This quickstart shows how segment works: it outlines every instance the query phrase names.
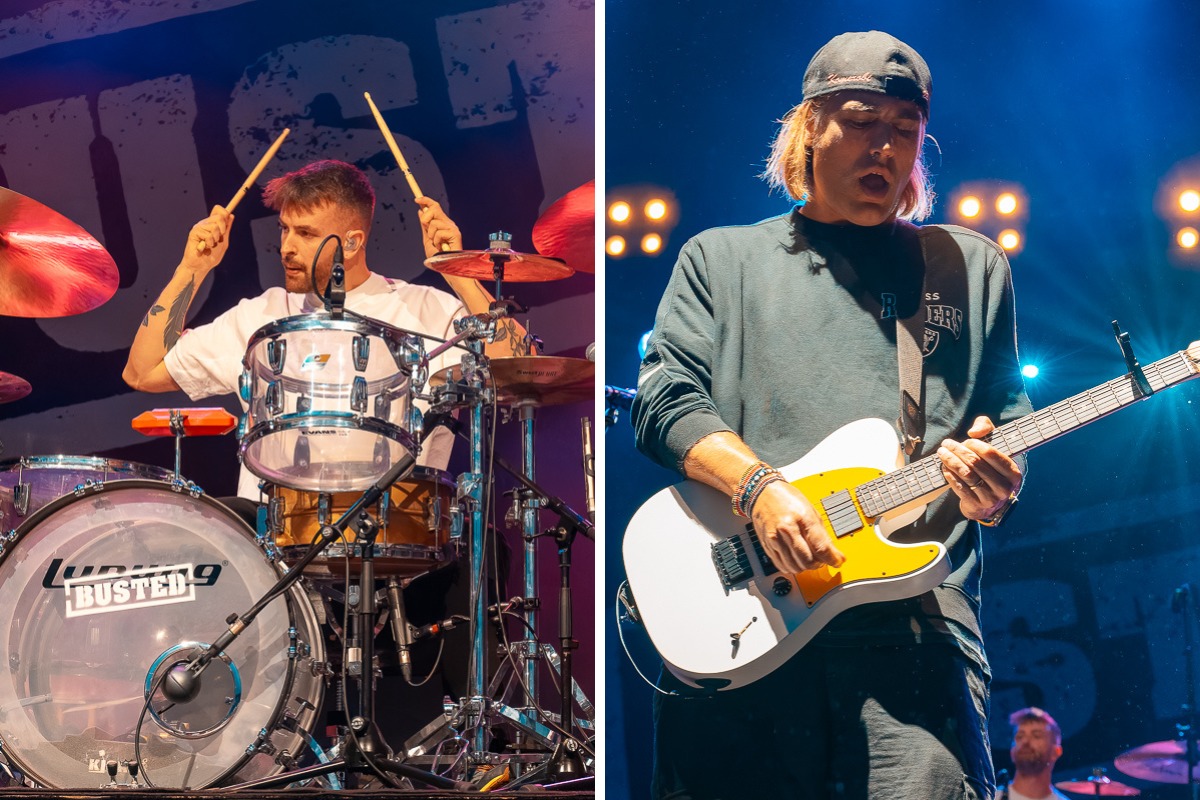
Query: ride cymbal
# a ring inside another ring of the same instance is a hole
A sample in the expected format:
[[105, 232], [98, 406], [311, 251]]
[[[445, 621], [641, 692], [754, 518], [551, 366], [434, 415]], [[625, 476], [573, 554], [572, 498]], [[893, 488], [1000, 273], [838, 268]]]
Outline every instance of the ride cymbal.
[[[573, 274], [575, 270], [555, 258], [521, 253], [506, 249], [500, 251], [507, 259], [504, 263], [502, 279], [505, 283], [539, 282], [563, 279]], [[491, 281], [495, 279], [494, 265], [492, 257], [494, 250], [475, 251], [463, 250], [442, 252], [428, 258], [424, 262], [426, 266], [440, 273], [454, 276], [471, 278], [481, 281]]]
[[592, 180], [571, 191], [552, 204], [533, 226], [532, 239], [535, 248], [540, 254], [561, 259], [577, 271], [593, 273], [595, 257], [595, 181]]
[[68, 316], [92, 310], [109, 300], [118, 288], [119, 272], [115, 263], [104, 247], [82, 228], [59, 213], [25, 196], [0, 187], [0, 315], [41, 318]]
[[[490, 369], [498, 403], [502, 405], [514, 405], [531, 404], [537, 406], [559, 405], [582, 401], [593, 397], [595, 364], [585, 359], [549, 356], [513, 356], [490, 358]], [[430, 384], [434, 386], [442, 385], [451, 380], [461, 380], [461, 367], [457, 365], [439, 371], [431, 377]]]
[[[1123, 773], [1132, 777], [1156, 782], [1184, 784], [1188, 782], [1186, 743], [1179, 739], [1151, 743], [1134, 748], [1118, 756], [1114, 761], [1116, 768]], [[1200, 766], [1192, 772], [1200, 780]]]

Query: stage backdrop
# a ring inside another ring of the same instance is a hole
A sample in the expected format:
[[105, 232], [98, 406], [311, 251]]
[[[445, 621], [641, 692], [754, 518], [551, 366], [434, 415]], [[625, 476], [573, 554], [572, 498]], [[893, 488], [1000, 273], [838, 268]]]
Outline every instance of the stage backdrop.
[[[514, 249], [532, 253], [531, 226], [553, 201], [594, 177], [594, 11], [592, 2], [324, 2], [320, 0], [103, 0], [60, 2], [6, 0], [0, 16], [0, 183], [72, 219], [105, 245], [120, 268], [120, 288], [110, 301], [90, 312], [60, 319], [0, 318], [1, 368], [32, 383], [30, 396], [0, 408], [0, 458], [57, 454], [106, 456], [165, 466], [174, 462], [171, 441], [143, 439], [129, 422], [145, 409], [194, 405], [184, 396], [136, 394], [122, 382], [121, 373], [134, 331], [178, 263], [188, 231], [212, 206], [228, 202], [267, 147], [286, 126], [292, 132], [259, 183], [321, 157], [349, 161], [365, 169], [379, 195], [368, 263], [385, 276], [446, 288], [440, 276], [424, 269], [416, 205], [362, 95], [372, 93], [424, 193], [439, 200], [463, 230], [466, 249], [484, 249], [493, 230], [509, 231]], [[241, 299], [281, 283], [276, 216], [262, 206], [256, 187], [237, 208], [228, 257], [198, 291], [188, 324], [206, 323]], [[589, 273], [552, 283], [508, 285], [505, 292], [530, 308], [520, 319], [545, 342], [545, 354], [581, 357], [594, 338], [594, 280]], [[584, 491], [580, 419], [595, 416], [590, 402], [542, 409], [537, 417], [537, 476], [547, 489], [582, 511]], [[576, 675], [594, 700], [593, 543], [580, 539], [574, 548]], [[235, 493], [237, 441], [227, 436], [183, 443], [183, 473], [215, 497]], [[539, 546], [541, 640], [557, 646], [557, 554], [551, 540]], [[503, 420], [498, 428], [499, 453], [520, 465], [520, 428]], [[504, 532], [519, 559], [519, 529]], [[454, 475], [467, 468], [460, 451], [450, 466]], [[498, 493], [514, 484], [502, 475]]]
[[[1175, 257], [1174, 228], [1161, 214], [1171, 210], [1171, 175], [1197, 176], [1200, 67], [1193, 45], [1200, 18], [1192, 2], [1102, 3], [1105, 13], [1082, 13], [1082, 4], [881, 4], [859, 1], [794, 4], [609, 0], [607, 4], [606, 167], [609, 193], [631, 184], [663, 186], [678, 198], [679, 214], [660, 258], [607, 259], [606, 382], [631, 389], [636, 381], [638, 340], [649, 328], [678, 250], [689, 237], [709, 227], [751, 223], [789, 210], [759, 179], [779, 118], [798, 102], [805, 65], [819, 46], [843, 31], [885, 30], [914, 46], [931, 65], [933, 85], [927, 154], [940, 200], [934, 222], [953, 222], [955, 190], [971, 181], [1002, 181], [1022, 187], [1028, 204], [1024, 249], [1012, 258], [1022, 361], [1042, 368], [1026, 385], [1037, 409], [1121, 375], [1126, 369], [1109, 323], [1120, 320], [1144, 365], [1200, 339], [1200, 272]], [[1184, 797], [1182, 789], [1128, 778], [1114, 769], [1113, 757], [1133, 747], [1174, 737], [1187, 696], [1185, 634], [1197, 607], [1171, 611], [1175, 588], [1197, 581], [1200, 549], [1193, 522], [1199, 507], [1200, 380], [1167, 391], [1033, 452], [1020, 504], [1001, 528], [985, 531], [983, 622], [993, 674], [990, 729], [997, 768], [1010, 768], [1007, 714], [1028, 704], [1046, 708], [1062, 723], [1065, 752], [1054, 779], [1086, 777], [1095, 766], [1140, 788], [1148, 798]], [[652, 691], [635, 675], [617, 646], [607, 651], [610, 796], [645, 796], [648, 784]], [[637, 454], [625, 416], [606, 433], [607, 607], [623, 574], [619, 542], [626, 522], [647, 496], [680, 478]], [[633, 649], [656, 675], [654, 654], [638, 641]], [[751, 777], [771, 764], [737, 765]], [[720, 742], [696, 741], [698, 752], [717, 749]]]

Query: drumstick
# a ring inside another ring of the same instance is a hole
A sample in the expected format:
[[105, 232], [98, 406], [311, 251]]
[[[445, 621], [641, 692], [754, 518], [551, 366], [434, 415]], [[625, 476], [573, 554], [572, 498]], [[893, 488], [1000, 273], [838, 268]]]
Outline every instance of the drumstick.
[[[394, 157], [403, 173], [413, 193], [415, 198], [424, 196], [386, 123], [368, 92], [364, 92], [364, 96], [370, 107], [373, 115]], [[443, 243], [441, 249], [447, 251], [451, 250], [449, 243]]]
[[[290, 128], [285, 128], [260, 160], [231, 200], [224, 208], [227, 213], [232, 213], [249, 189], [253, 185], [267, 165], [277, 152], [284, 140], [290, 134]], [[197, 248], [198, 253], [203, 253], [206, 248], [205, 242], [199, 242]]]

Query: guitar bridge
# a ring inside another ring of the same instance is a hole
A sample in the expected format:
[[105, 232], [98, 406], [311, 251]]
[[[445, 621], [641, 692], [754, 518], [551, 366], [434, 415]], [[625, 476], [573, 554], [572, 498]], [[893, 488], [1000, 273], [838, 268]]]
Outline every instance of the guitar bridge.
[[753, 571], [750, 560], [740, 536], [735, 536], [728, 539], [714, 543], [711, 547], [711, 556], [719, 576], [726, 589], [753, 577]]

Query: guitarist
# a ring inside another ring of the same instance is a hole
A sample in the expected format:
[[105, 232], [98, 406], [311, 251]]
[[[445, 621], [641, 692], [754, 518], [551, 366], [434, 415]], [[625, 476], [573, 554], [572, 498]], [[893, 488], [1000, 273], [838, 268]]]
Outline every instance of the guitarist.
[[708, 230], [685, 244], [657, 314], [631, 413], [639, 448], [658, 462], [729, 494], [734, 511], [750, 517], [773, 563], [787, 573], [845, 559], [804, 496], [776, 473], [845, 423], [868, 416], [895, 421], [900, 411], [897, 344], [899, 322], [924, 311], [916, 362], [923, 362], [924, 434], [911, 457], [937, 451], [951, 491], [931, 503], [922, 520], [893, 534], [893, 540], [945, 542], [953, 572], [940, 587], [913, 599], [860, 605], [841, 614], [784, 666], [748, 686], [698, 699], [665, 671], [657, 697], [654, 796], [664, 798], [991, 798], [995, 786], [987, 729], [989, 673], [978, 620], [982, 525], [997, 523], [1022, 485], [1022, 467], [981, 440], [998, 424], [1031, 412], [1017, 364], [1013, 294], [1008, 263], [1001, 248], [975, 232], [956, 227], [912, 224], [930, 214], [933, 196], [921, 153], [930, 109], [931, 72], [917, 51], [885, 33], [873, 32], [838, 35], [815, 54], [803, 78], [803, 101], [784, 118], [764, 177], [797, 201], [792, 212], [751, 225]]

